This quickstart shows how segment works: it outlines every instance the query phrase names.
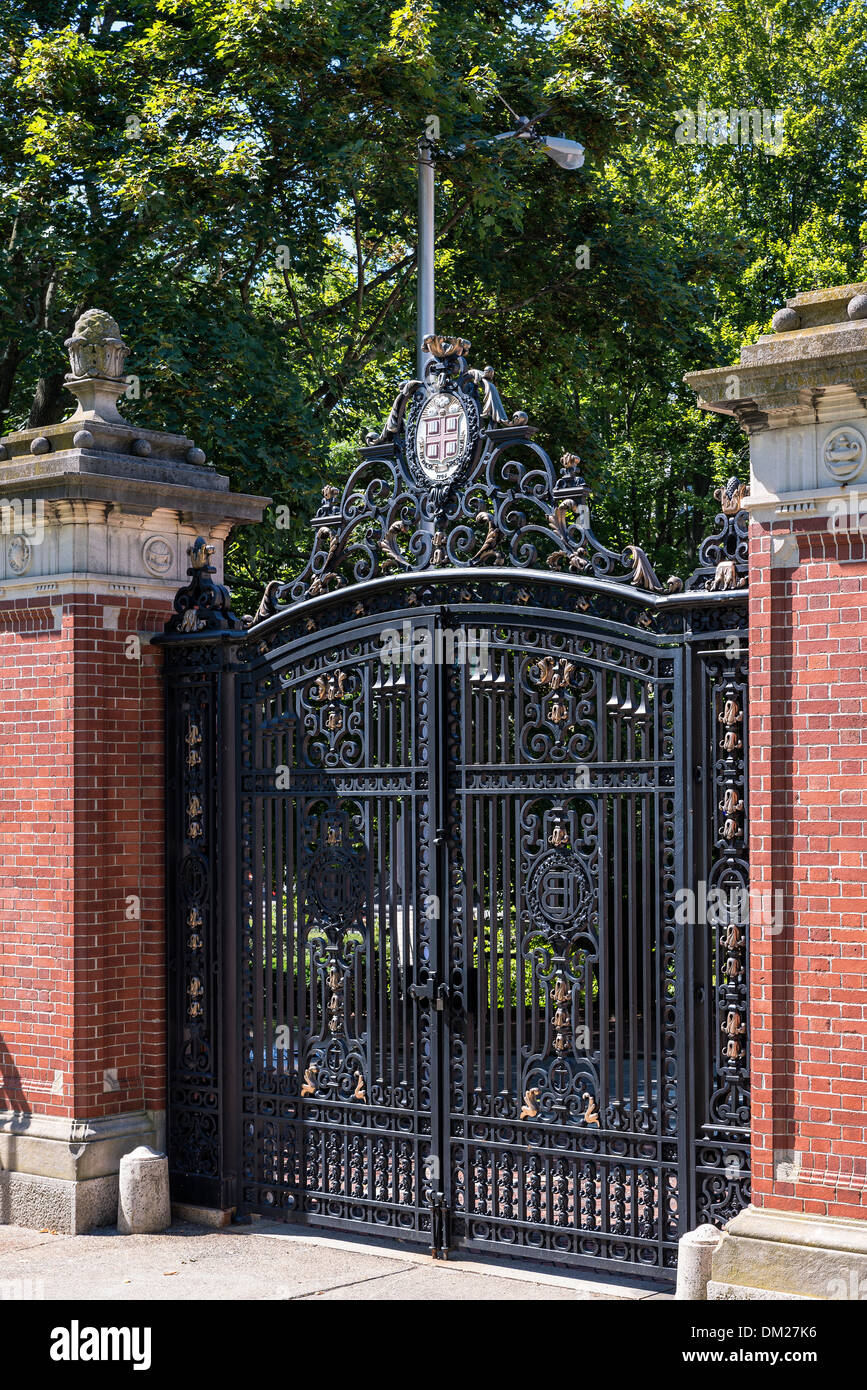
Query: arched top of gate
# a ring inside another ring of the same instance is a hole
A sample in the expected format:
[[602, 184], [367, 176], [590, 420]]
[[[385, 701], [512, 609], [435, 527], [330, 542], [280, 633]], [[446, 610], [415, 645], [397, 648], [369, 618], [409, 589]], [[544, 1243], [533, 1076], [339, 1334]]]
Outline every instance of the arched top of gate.
[[[330, 484], [322, 488], [322, 502], [311, 523], [315, 538], [306, 567], [296, 580], [269, 582], [252, 626], [303, 603], [390, 576], [417, 575], [420, 581], [446, 577], [447, 572], [474, 570], [529, 571], [614, 585], [655, 600], [686, 590], [729, 591], [747, 586], [747, 515], [740, 506], [745, 487], [734, 479], [715, 493], [721, 505], [716, 531], [700, 545], [699, 566], [685, 582], [674, 576], [662, 583], [645, 551], [635, 544], [616, 552], [603, 545], [592, 532], [588, 490], [577, 455], [564, 453], [557, 468], [534, 439], [535, 429], [522, 409], [508, 414], [496, 387], [492, 367], [470, 367], [467, 340], [433, 335], [424, 341], [430, 359], [423, 378], [404, 381], [381, 431], [365, 431], [358, 463], [342, 490]], [[195, 588], [203, 579], [201, 565], [189, 571], [194, 582], [179, 592], [169, 630], [193, 631], [190, 609], [199, 609]], [[201, 628], [239, 625], [237, 619], [221, 624], [210, 603]]]

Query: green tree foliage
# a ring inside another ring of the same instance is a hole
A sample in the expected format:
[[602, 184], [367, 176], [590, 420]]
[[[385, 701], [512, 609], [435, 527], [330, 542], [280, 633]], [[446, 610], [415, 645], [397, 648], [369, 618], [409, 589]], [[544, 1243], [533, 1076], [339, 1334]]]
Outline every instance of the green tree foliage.
[[[476, 361], [493, 363], [507, 403], [528, 409], [549, 449], [581, 452], [606, 540], [644, 543], [663, 572], [687, 567], [708, 515], [713, 484], [746, 467], [742, 437], [728, 422], [699, 415], [682, 380], [684, 371], [731, 360], [743, 340], [767, 329], [773, 310], [794, 291], [861, 277], [865, 144], [865, 0], [687, 0], [581, 0], [577, 3], [323, 0], [6, 0], [0, 29], [0, 426], [49, 423], [66, 413], [63, 342], [80, 310], [94, 304], [116, 315], [133, 349], [129, 368], [141, 377], [142, 399], [124, 403], [129, 419], [191, 434], [236, 487], [272, 496], [269, 524], [240, 533], [230, 550], [229, 571], [248, 607], [267, 579], [298, 570], [320, 486], [347, 475], [360, 428], [382, 419], [397, 382], [411, 371], [414, 334], [415, 143], [431, 115], [439, 122], [437, 217], [438, 325], [472, 339]], [[544, 129], [582, 139], [588, 151], [584, 170], [565, 174], [522, 141], [446, 158], [449, 145], [488, 137], [511, 124], [500, 98], [524, 114], [547, 108]], [[724, 143], [678, 143], [675, 129], [703, 101], [708, 108], [784, 112], [781, 148], [756, 137]], [[288, 529], [274, 525], [277, 504], [294, 518]]]

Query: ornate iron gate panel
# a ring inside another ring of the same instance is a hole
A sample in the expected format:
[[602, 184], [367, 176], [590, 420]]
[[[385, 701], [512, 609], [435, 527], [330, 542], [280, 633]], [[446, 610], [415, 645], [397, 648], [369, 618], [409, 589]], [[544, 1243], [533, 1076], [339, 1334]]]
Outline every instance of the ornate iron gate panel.
[[[240, 679], [242, 928], [241, 987], [243, 1149], [240, 1200], [254, 1210], [297, 1211], [338, 1224], [363, 1221], [404, 1234], [419, 1231], [420, 1212], [430, 1216], [421, 1181], [433, 1145], [439, 1145], [434, 1108], [438, 1087], [438, 1019], [420, 999], [415, 977], [435, 958], [438, 920], [424, 905], [435, 892], [432, 756], [434, 717], [431, 666], [384, 664], [377, 630], [356, 627], [281, 649]], [[416, 632], [431, 631], [431, 619], [415, 621]]]
[[695, 784], [688, 850], [695, 884], [706, 886], [696, 894], [694, 953], [689, 966], [694, 983], [694, 1048], [689, 1056], [696, 1069], [692, 1084], [696, 1100], [694, 1164], [696, 1179], [694, 1221], [722, 1225], [748, 1204], [750, 1191], [750, 1094], [747, 1032], [749, 1011], [748, 957], [749, 905], [747, 744], [748, 692], [746, 630], [734, 628], [712, 641], [696, 637], [690, 651], [691, 728]]
[[558, 477], [520, 412], [508, 422], [490, 377], [467, 369], [462, 341], [436, 339], [427, 381], [404, 384], [381, 436], [370, 436], [344, 493], [325, 487], [309, 568], [291, 585], [270, 584], [256, 619], [237, 620], [199, 541], [166, 636], [169, 766], [170, 1153], [174, 1187], [188, 1199], [426, 1243], [435, 1254], [463, 1246], [671, 1280], [679, 1235], [702, 1220], [725, 1221], [748, 1200], [745, 516], [737, 483], [720, 490], [720, 522], [690, 579], [661, 584], [641, 549], [612, 553], [593, 537], [575, 456], [564, 455]]
[[592, 1257], [599, 1265], [627, 1260], [660, 1268], [678, 1238], [680, 1140], [677, 1078], [676, 933], [666, 922], [682, 869], [683, 786], [675, 728], [682, 723], [681, 650], [624, 640], [622, 635], [535, 609], [505, 624], [502, 615], [488, 614], [492, 636], [488, 669], [454, 673], [456, 736], [450, 825], [453, 887], [450, 907], [452, 984], [450, 1160], [453, 1243], [511, 1247], [557, 1259]]

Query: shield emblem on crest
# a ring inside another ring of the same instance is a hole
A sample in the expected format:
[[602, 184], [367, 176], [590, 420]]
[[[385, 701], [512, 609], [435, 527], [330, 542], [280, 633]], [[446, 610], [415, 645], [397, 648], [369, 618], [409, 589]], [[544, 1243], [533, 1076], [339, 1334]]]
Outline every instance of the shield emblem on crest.
[[415, 444], [416, 458], [424, 476], [432, 482], [444, 482], [450, 480], [458, 470], [465, 456], [469, 432], [467, 412], [458, 398], [445, 392], [438, 392], [430, 397], [420, 413], [416, 429]]

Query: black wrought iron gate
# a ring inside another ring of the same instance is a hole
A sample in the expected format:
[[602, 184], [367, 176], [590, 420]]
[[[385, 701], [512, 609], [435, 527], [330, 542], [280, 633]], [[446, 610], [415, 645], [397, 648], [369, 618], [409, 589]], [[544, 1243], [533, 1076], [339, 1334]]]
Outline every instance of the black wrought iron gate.
[[[490, 417], [465, 359], [442, 339], [430, 381], [399, 397], [383, 437], [370, 441], [342, 497], [326, 488], [310, 567], [294, 587], [274, 588], [251, 626], [235, 619], [199, 545], [165, 645], [169, 683], [170, 1147], [177, 1196], [422, 1242], [437, 1253], [467, 1247], [671, 1278], [679, 1235], [701, 1220], [727, 1220], [748, 1196], [744, 523], [737, 484], [722, 491], [720, 525], [687, 585], [661, 585], [641, 550], [614, 555], [595, 541], [586, 518], [586, 488], [566, 455], [559, 480], [525, 424]], [[439, 443], [426, 476], [425, 425], [436, 441], [457, 421], [456, 465]]]

